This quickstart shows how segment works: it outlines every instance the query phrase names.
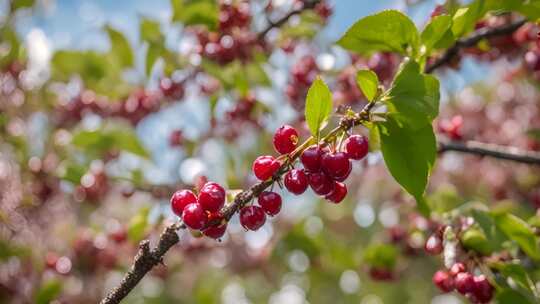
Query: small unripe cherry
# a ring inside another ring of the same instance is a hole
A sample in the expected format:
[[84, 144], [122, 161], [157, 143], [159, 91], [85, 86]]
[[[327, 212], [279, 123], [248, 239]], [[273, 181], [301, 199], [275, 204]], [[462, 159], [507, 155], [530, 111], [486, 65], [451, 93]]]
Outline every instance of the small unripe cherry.
[[280, 195], [278, 193], [270, 191], [263, 191], [258, 197], [258, 203], [264, 211], [267, 214], [271, 216], [278, 214], [281, 209], [282, 204], [282, 200]]
[[427, 240], [425, 244], [425, 250], [428, 254], [433, 255], [439, 255], [443, 250], [443, 244], [441, 239], [438, 235], [432, 234]]
[[208, 218], [207, 214], [200, 204], [196, 203], [191, 203], [186, 206], [183, 211], [183, 215], [182, 217], [184, 224], [190, 228], [195, 230], [199, 230], [203, 228], [207, 224]]
[[171, 197], [170, 201], [172, 210], [176, 215], [181, 216], [184, 209], [186, 205], [193, 203], [197, 203], [197, 198], [193, 192], [189, 190], [179, 190], [174, 193]]
[[316, 172], [320, 171], [321, 167], [321, 162], [322, 150], [320, 147], [316, 146], [310, 146], [310, 147], [303, 151], [303, 152], [300, 157], [301, 162], [303, 165], [306, 171], [311, 172]]
[[359, 160], [363, 158], [367, 155], [369, 149], [368, 145], [368, 141], [366, 137], [361, 135], [352, 135], [345, 140], [344, 144], [345, 152], [350, 159]]
[[347, 188], [345, 184], [339, 182], [335, 182], [333, 191], [324, 197], [329, 201], [338, 204], [344, 199], [347, 194]]
[[456, 290], [463, 295], [465, 295], [470, 292], [473, 292], [475, 285], [474, 279], [473, 275], [467, 272], [460, 272], [455, 276], [454, 281]]
[[252, 165], [252, 169], [255, 175], [259, 180], [264, 181], [268, 179], [274, 175], [278, 171], [280, 167], [280, 163], [272, 156], [260, 156], [256, 158]]
[[343, 152], [335, 152], [333, 153], [327, 153], [323, 154], [321, 160], [322, 170], [328, 175], [333, 178], [340, 178], [347, 174], [351, 169], [351, 163], [347, 155]]
[[266, 218], [265, 214], [262, 208], [258, 206], [252, 205], [244, 207], [240, 210], [240, 222], [243, 227], [247, 229], [255, 231], [265, 224]]
[[308, 186], [308, 179], [306, 175], [303, 170], [296, 169], [292, 169], [285, 175], [284, 180], [284, 184], [287, 189], [292, 193], [298, 195], [304, 193]]
[[227, 223], [222, 223], [224, 224], [214, 225], [216, 226], [211, 226], [203, 230], [202, 233], [206, 236], [210, 237], [211, 238], [218, 239], [222, 237], [225, 233], [227, 228]]
[[316, 194], [321, 195], [326, 195], [333, 191], [335, 186], [335, 182], [323, 172], [316, 172], [314, 173], [310, 173], [308, 176], [309, 185]]
[[200, 205], [204, 208], [203, 209], [208, 211], [213, 212], [220, 210], [223, 206], [225, 202], [226, 193], [223, 187], [216, 183], [212, 182], [208, 182], [201, 188], [198, 199]]
[[435, 273], [432, 280], [435, 285], [442, 291], [446, 293], [452, 291], [454, 288], [454, 282], [452, 277], [449, 273], [445, 271], [440, 270], [436, 272]]
[[296, 130], [291, 126], [288, 125], [284, 125], [277, 129], [274, 135], [273, 140], [274, 147], [277, 152], [281, 154], [286, 154], [291, 152], [295, 149], [298, 142], [298, 134]]

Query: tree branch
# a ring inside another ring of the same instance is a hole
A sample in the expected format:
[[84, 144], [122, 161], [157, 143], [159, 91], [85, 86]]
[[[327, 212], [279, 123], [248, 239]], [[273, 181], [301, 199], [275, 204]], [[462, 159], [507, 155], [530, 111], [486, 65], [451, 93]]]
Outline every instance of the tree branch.
[[443, 153], [449, 151], [453, 151], [477, 155], [480, 156], [486, 156], [501, 159], [530, 164], [540, 165], [540, 152], [524, 151], [515, 147], [511, 147], [484, 143], [473, 141], [460, 142], [439, 140], [438, 152]]
[[280, 27], [284, 24], [292, 17], [300, 14], [304, 11], [308, 9], [312, 9], [322, 0], [305, 0], [302, 7], [291, 11], [281, 18], [274, 22], [270, 21], [267, 27], [261, 31], [258, 35], [258, 40], [263, 40], [266, 36], [272, 29]]
[[426, 66], [425, 71], [427, 73], [431, 73], [436, 69], [444, 65], [449, 63], [453, 58], [459, 54], [460, 49], [475, 46], [479, 42], [484, 39], [511, 34], [527, 22], [524, 18], [519, 20], [499, 27], [491, 28], [483, 28], [478, 30], [468, 37], [457, 40], [453, 46], [452, 46], [443, 53], [443, 55], [438, 58], [431, 64]]

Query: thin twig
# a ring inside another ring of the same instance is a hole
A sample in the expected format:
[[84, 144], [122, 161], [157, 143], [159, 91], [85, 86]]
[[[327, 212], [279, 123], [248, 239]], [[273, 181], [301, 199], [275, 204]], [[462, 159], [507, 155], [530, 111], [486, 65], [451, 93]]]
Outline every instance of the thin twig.
[[527, 22], [524, 18], [519, 20], [499, 27], [491, 28], [483, 28], [478, 30], [468, 37], [457, 40], [454, 45], [449, 48], [438, 58], [431, 64], [426, 66], [425, 71], [427, 73], [431, 73], [436, 69], [444, 65], [449, 63], [453, 58], [459, 54], [460, 49], [475, 46], [481, 40], [505, 35], [510, 34], [514, 32], [523, 25]]
[[518, 148], [484, 143], [473, 141], [460, 142], [439, 140], [439, 146], [438, 151], [441, 153], [449, 151], [453, 151], [483, 156], [488, 156], [494, 158], [508, 160], [523, 163], [540, 165], [540, 152], [525, 151]]
[[258, 35], [258, 40], [263, 40], [265, 37], [272, 29], [280, 27], [286, 23], [293, 16], [301, 14], [304, 11], [309, 9], [313, 9], [321, 0], [305, 0], [302, 7], [291, 11], [281, 18], [274, 22], [270, 21], [266, 28], [261, 31]]

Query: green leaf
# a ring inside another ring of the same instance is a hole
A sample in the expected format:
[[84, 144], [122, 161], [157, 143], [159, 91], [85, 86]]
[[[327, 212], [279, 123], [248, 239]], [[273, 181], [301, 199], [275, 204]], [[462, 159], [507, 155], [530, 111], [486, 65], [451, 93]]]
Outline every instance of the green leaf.
[[498, 262], [490, 265], [490, 267], [497, 269], [503, 276], [507, 278], [511, 278], [519, 285], [526, 290], [532, 291], [531, 285], [532, 281], [527, 273], [525, 269], [522, 265], [515, 263], [502, 262]]
[[386, 269], [391, 270], [395, 267], [397, 260], [398, 255], [398, 251], [395, 246], [388, 244], [373, 244], [365, 249], [364, 254], [364, 261], [368, 264], [373, 267]]
[[18, 58], [20, 54], [20, 50], [22, 49], [21, 44], [16, 32], [10, 27], [6, 26], [0, 31], [0, 40], [5, 46], [9, 47], [9, 52], [0, 56], [0, 68], [5, 66], [11, 63]]
[[467, 249], [472, 250], [479, 253], [483, 255], [489, 255], [492, 251], [492, 247], [489, 242], [484, 233], [480, 229], [470, 228], [463, 233], [461, 237], [461, 242], [463, 246]]
[[138, 242], [143, 239], [146, 233], [148, 225], [148, 215], [150, 211], [148, 208], [142, 208], [139, 213], [132, 217], [128, 224], [128, 229], [127, 231], [129, 239], [134, 242]]
[[145, 63], [145, 71], [146, 75], [150, 75], [151, 72], [154, 65], [158, 58], [160, 58], [162, 54], [163, 48], [161, 45], [152, 43], [148, 46]]
[[475, 221], [480, 227], [483, 231], [488, 239], [490, 240], [490, 244], [493, 250], [499, 250], [503, 248], [503, 244], [507, 239], [500, 229], [496, 227], [493, 217], [488, 212], [474, 209], [471, 213]]
[[401, 66], [387, 95], [384, 100], [388, 106], [388, 113], [401, 123], [406, 124], [414, 129], [423, 127], [427, 124], [430, 124], [438, 114], [439, 108], [439, 82], [435, 77], [421, 73], [419, 64], [411, 60]]
[[540, 141], [540, 128], [535, 128], [537, 129], [529, 129], [526, 133], [528, 137], [534, 140], [539, 141]]
[[526, 304], [528, 303], [532, 304], [535, 303], [529, 300], [529, 299], [518, 292], [509, 288], [506, 288], [498, 291], [495, 298], [497, 303], [502, 304], [514, 304], [518, 303], [522, 304]]
[[18, 10], [18, 9], [31, 7], [34, 5], [35, 1], [36, 0], [12, 0], [11, 3], [10, 9], [12, 13]]
[[314, 136], [318, 137], [320, 129], [324, 127], [332, 111], [333, 106], [331, 93], [325, 82], [319, 77], [312, 83], [312, 84], [308, 91], [306, 100], [305, 113], [306, 121], [311, 132]]
[[93, 131], [83, 130], [75, 133], [72, 138], [72, 144], [88, 153], [94, 153], [98, 155], [104, 155], [108, 152], [114, 150], [119, 150], [126, 151], [145, 158], [149, 158], [149, 155], [138, 139], [136, 135], [131, 129], [114, 126], [109, 126]]
[[379, 84], [379, 80], [377, 76], [373, 71], [369, 70], [361, 70], [358, 71], [356, 80], [358, 85], [361, 89], [364, 95], [369, 101], [373, 101], [377, 94]]
[[452, 25], [452, 18], [448, 15], [439, 15], [439, 16], [432, 18], [421, 34], [421, 39], [423, 44], [426, 48], [426, 52], [429, 54], [430, 50], [438, 43], [442, 40], [451, 27]]
[[164, 40], [164, 36], [161, 32], [160, 24], [156, 21], [142, 17], [140, 24], [140, 39], [147, 42], [152, 43], [163, 44]]
[[429, 208], [424, 198], [424, 194], [430, 173], [435, 161], [436, 155], [436, 145], [435, 138], [431, 124], [427, 124], [422, 127], [414, 129], [401, 124], [391, 116], [386, 121], [377, 124], [380, 136], [381, 148], [386, 165], [394, 178], [403, 188], [415, 198], [420, 212], [425, 215], [429, 215]]
[[56, 298], [59, 296], [63, 289], [62, 284], [60, 281], [54, 279], [45, 283], [40, 287], [35, 296], [35, 303], [38, 304], [47, 304], [51, 302]]
[[496, 225], [507, 237], [513, 241], [515, 241], [526, 254], [533, 259], [539, 261], [540, 259], [540, 249], [537, 238], [532, 229], [525, 221], [511, 214], [505, 213], [503, 214], [498, 214], [494, 215], [494, 220]]
[[111, 44], [111, 50], [110, 52], [114, 60], [119, 63], [123, 67], [131, 67], [133, 64], [133, 53], [130, 45], [128, 41], [124, 35], [120, 32], [107, 25], [105, 28], [109, 36]]
[[173, 11], [172, 22], [181, 22], [185, 25], [206, 25], [210, 30], [214, 30], [217, 28], [219, 17], [219, 8], [216, 1], [208, 0], [171, 0]]
[[452, 31], [455, 37], [460, 37], [464, 35], [473, 30], [477, 20], [483, 16], [484, 12], [483, 10], [484, 0], [475, 0], [470, 4], [466, 7], [461, 8], [457, 10], [453, 17]]
[[414, 24], [407, 16], [400, 12], [395, 10], [387, 10], [361, 19], [354, 24], [337, 43], [346, 49], [362, 54], [367, 54], [379, 51], [385, 51], [396, 52], [402, 54], [409, 54], [408, 48], [411, 47], [414, 55], [419, 46], [419, 34]]

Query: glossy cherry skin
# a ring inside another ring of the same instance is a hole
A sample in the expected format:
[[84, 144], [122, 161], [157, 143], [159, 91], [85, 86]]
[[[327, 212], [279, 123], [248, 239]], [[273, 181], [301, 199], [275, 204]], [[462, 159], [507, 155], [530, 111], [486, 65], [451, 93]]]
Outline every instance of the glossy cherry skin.
[[280, 163], [272, 156], [258, 156], [253, 163], [252, 169], [255, 175], [259, 180], [263, 181], [267, 180], [271, 177], [278, 171], [280, 167]]
[[350, 159], [359, 160], [365, 157], [369, 150], [368, 141], [366, 137], [361, 135], [352, 135], [345, 140], [344, 144], [345, 152]]
[[484, 275], [474, 276], [474, 288], [472, 292], [472, 295], [473, 293], [475, 299], [480, 303], [486, 303], [490, 302], [493, 296], [493, 292], [494, 292], [493, 286], [492, 286]]
[[220, 210], [223, 206], [225, 202], [226, 194], [224, 188], [220, 185], [216, 183], [212, 182], [207, 182], [201, 189], [198, 198], [199, 204], [206, 210], [210, 212], [214, 212]]
[[246, 229], [255, 231], [256, 230], [263, 226], [266, 220], [266, 216], [262, 208], [258, 206], [253, 205], [251, 206], [247, 206], [243, 207], [240, 211], [240, 222], [242, 226]]
[[264, 211], [267, 214], [271, 216], [278, 214], [281, 209], [282, 203], [282, 199], [280, 195], [278, 193], [270, 191], [263, 191], [258, 197], [258, 203]]
[[279, 128], [276, 131], [273, 138], [273, 144], [276, 151], [281, 154], [287, 154], [293, 151], [296, 147], [298, 143], [298, 134], [296, 130], [291, 126], [287, 125], [284, 125]]
[[454, 281], [456, 290], [463, 295], [465, 295], [470, 292], [474, 292], [473, 291], [475, 287], [475, 283], [473, 275], [467, 272], [460, 272], [455, 276]]
[[467, 269], [465, 265], [462, 263], [458, 262], [456, 263], [455, 263], [451, 266], [449, 271], [450, 275], [454, 277], [457, 276], [458, 273], [465, 272], [467, 271]]
[[446, 292], [444, 293], [451, 292], [454, 288], [454, 281], [452, 277], [449, 273], [445, 271], [440, 270], [436, 272], [435, 273], [433, 277], [433, 282], [441, 291]]
[[338, 204], [346, 197], [347, 193], [347, 188], [345, 184], [339, 182], [335, 182], [333, 191], [324, 197], [328, 200], [333, 203]]
[[335, 182], [323, 172], [316, 172], [314, 173], [310, 173], [308, 177], [309, 184], [312, 189], [316, 194], [321, 195], [323, 196], [328, 194], [333, 191], [335, 186]]
[[433, 255], [439, 255], [443, 250], [443, 244], [441, 239], [437, 234], [436, 236], [435, 234], [430, 236], [427, 240], [425, 244], [425, 250], [428, 254]]
[[195, 230], [199, 230], [206, 226], [208, 220], [208, 216], [206, 212], [200, 204], [196, 203], [191, 203], [186, 206], [183, 211], [183, 215], [182, 217], [184, 224], [190, 228]]
[[170, 201], [172, 210], [176, 215], [181, 216], [184, 209], [186, 205], [193, 203], [197, 203], [197, 198], [193, 192], [189, 190], [179, 190], [174, 193], [171, 197]]
[[212, 226], [211, 226], [207, 228], [202, 231], [204, 235], [210, 237], [210, 238], [219, 239], [225, 234], [227, 227], [227, 223], [223, 223], [223, 224]]
[[285, 187], [292, 193], [296, 195], [299, 195], [305, 192], [308, 186], [308, 178], [306, 174], [305, 174], [303, 170], [296, 169], [292, 169], [285, 175], [284, 182]]
[[335, 179], [337, 178], [341, 178], [349, 173], [351, 169], [351, 163], [347, 155], [343, 152], [336, 152], [332, 153], [327, 153], [323, 154], [321, 161], [322, 169], [326, 174]]
[[300, 160], [306, 171], [311, 172], [316, 172], [320, 171], [321, 167], [321, 158], [323, 153], [321, 148], [317, 146], [310, 146], [310, 147], [303, 151], [303, 152], [300, 157]]

